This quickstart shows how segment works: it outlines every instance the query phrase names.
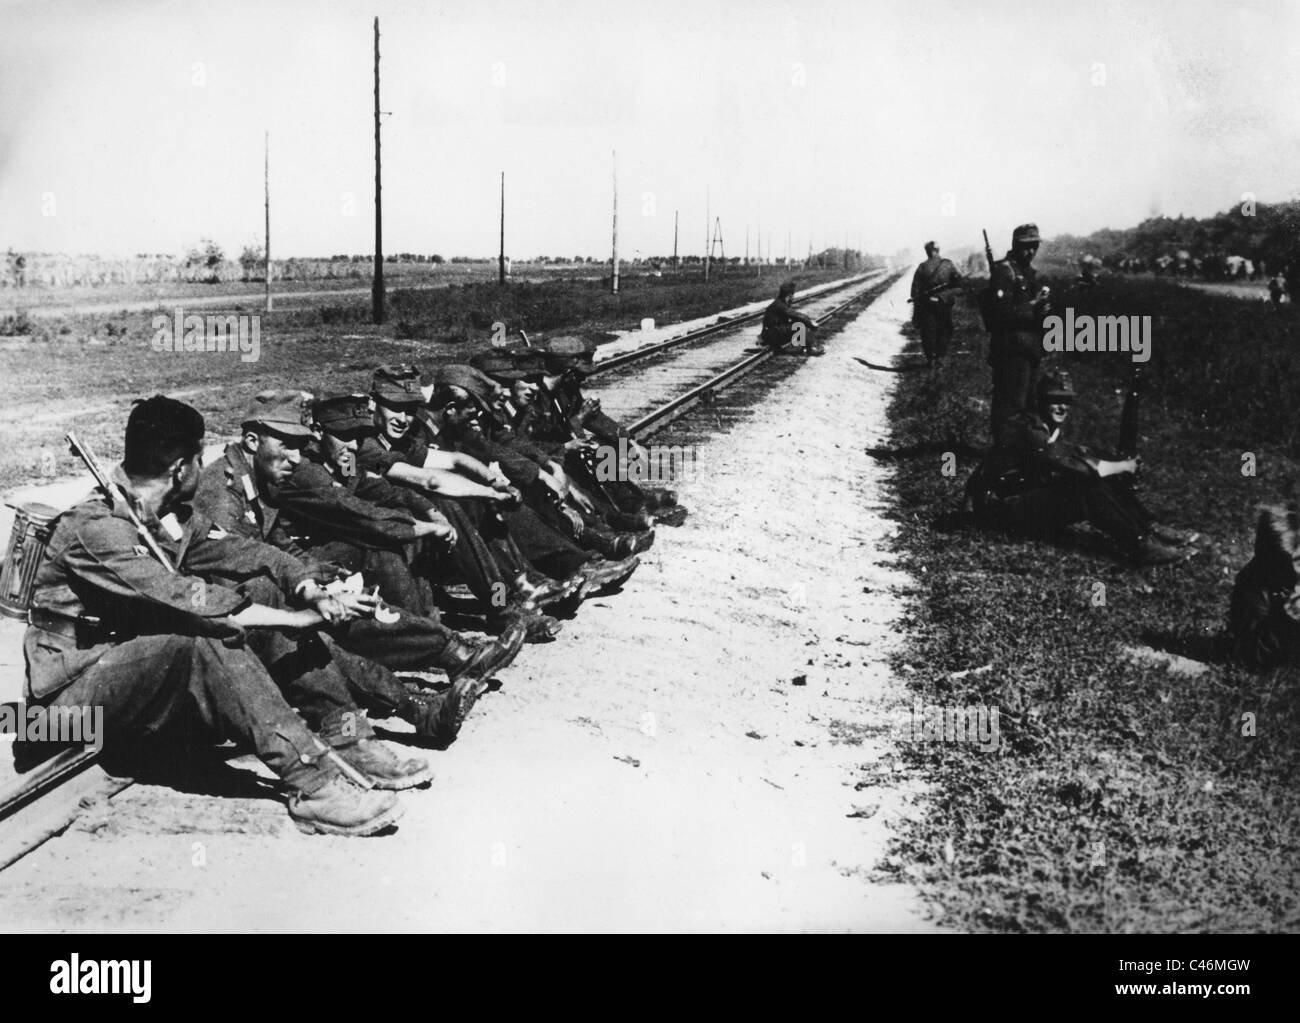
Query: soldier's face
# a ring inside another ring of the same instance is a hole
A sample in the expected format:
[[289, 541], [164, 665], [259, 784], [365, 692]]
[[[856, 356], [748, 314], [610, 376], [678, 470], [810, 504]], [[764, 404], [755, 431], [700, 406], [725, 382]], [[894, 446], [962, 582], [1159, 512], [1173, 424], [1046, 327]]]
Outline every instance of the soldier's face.
[[392, 440], [400, 440], [406, 436], [410, 429], [413, 419], [413, 407], [405, 406], [393, 406], [380, 402], [376, 402], [375, 413], [375, 423], [380, 433]]
[[1049, 421], [1052, 425], [1058, 428], [1063, 425], [1069, 415], [1069, 402], [1053, 401], [1049, 401], [1046, 407]]
[[1017, 261], [1022, 265], [1027, 266], [1033, 262], [1039, 247], [1039, 243], [1033, 242], [1029, 243], [1022, 243], [1015, 246], [1014, 251]]
[[323, 454], [330, 463], [346, 471], [347, 467], [354, 464], [356, 452], [359, 446], [359, 439], [354, 436], [347, 439], [323, 430], [320, 435], [320, 443]]
[[259, 435], [258, 446], [253, 459], [255, 470], [259, 483], [270, 486], [276, 486], [286, 481], [301, 461], [301, 441], [290, 441], [268, 433]]
[[532, 405], [536, 398], [537, 392], [537, 385], [526, 380], [513, 381], [511, 392], [512, 399], [517, 408], [523, 409]]

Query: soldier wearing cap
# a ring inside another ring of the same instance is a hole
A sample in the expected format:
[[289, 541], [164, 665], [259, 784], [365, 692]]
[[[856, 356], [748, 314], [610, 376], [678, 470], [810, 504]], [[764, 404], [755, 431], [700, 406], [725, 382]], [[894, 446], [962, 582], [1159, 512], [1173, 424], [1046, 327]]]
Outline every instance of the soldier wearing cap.
[[1024, 224], [1014, 229], [1011, 249], [1003, 259], [993, 264], [985, 313], [986, 325], [990, 331], [989, 363], [992, 370], [991, 436], [996, 440], [1005, 421], [1030, 405], [1039, 364], [1043, 354], [1043, 318], [1050, 313], [1049, 288], [1040, 287], [1032, 263], [1042, 240], [1036, 224]]
[[542, 355], [545, 374], [538, 378], [538, 399], [534, 406], [541, 412], [531, 425], [533, 438], [566, 444], [566, 465], [571, 475], [586, 486], [588, 495], [599, 504], [603, 496], [610, 506], [601, 510], [608, 518], [612, 512], [634, 517], [622, 523], [611, 517], [611, 523], [621, 529], [647, 529], [656, 522], [679, 526], [687, 512], [678, 506], [676, 494], [671, 489], [641, 485], [626, 479], [601, 482], [595, 474], [595, 446], [601, 444], [631, 452], [638, 446], [626, 429], [601, 410], [599, 399], [585, 397], [582, 392], [583, 381], [594, 372], [594, 344], [582, 338], [560, 336], [547, 340]]
[[1026, 536], [1052, 538], [1069, 525], [1084, 520], [1113, 539], [1129, 563], [1141, 567], [1178, 560], [1179, 554], [1169, 546], [1189, 542], [1187, 535], [1157, 524], [1153, 515], [1138, 501], [1128, 483], [1137, 469], [1137, 459], [1106, 459], [1063, 438], [1063, 428], [1076, 395], [1065, 374], [1045, 374], [1036, 385], [1036, 409], [1019, 411], [1004, 422], [995, 448], [972, 476], [967, 486], [978, 520], [987, 526], [1007, 529]]
[[476, 598], [485, 606], [491, 624], [504, 628], [516, 620], [526, 621], [532, 641], [553, 638], [561, 628], [559, 621], [541, 613], [526, 584], [528, 560], [520, 550], [501, 514], [520, 505], [523, 497], [499, 471], [494, 471], [476, 459], [437, 443], [437, 425], [428, 417], [420, 370], [413, 366], [380, 366], [372, 378], [371, 398], [374, 404], [373, 433], [361, 438], [356, 456], [357, 470], [374, 474], [396, 484], [430, 494], [437, 509], [454, 527], [457, 540], [448, 558], [449, 568], [464, 579]]
[[824, 348], [813, 339], [817, 326], [814, 321], [796, 309], [793, 304], [796, 288], [795, 281], [786, 281], [779, 286], [777, 298], [765, 309], [760, 336], [760, 343], [775, 350], [780, 350], [793, 341], [798, 333], [804, 337], [805, 354], [815, 356], [824, 354]]
[[[302, 830], [353, 835], [371, 834], [390, 825], [402, 812], [391, 792], [364, 791], [343, 777], [361, 771], [389, 790], [428, 778], [427, 763], [400, 759], [377, 742], [349, 694], [347, 682], [316, 630], [328, 617], [351, 615], [332, 608], [308, 565], [282, 551], [223, 530], [191, 503], [198, 485], [205, 428], [202, 416], [188, 405], [160, 395], [136, 403], [127, 421], [124, 462], [112, 472], [111, 494], [97, 494], [60, 516], [35, 582], [31, 623], [24, 641], [30, 700], [45, 705], [104, 705], [106, 747], [131, 751], [166, 735], [180, 740], [203, 734], [246, 741], [291, 789], [290, 814]], [[333, 753], [312, 732], [320, 732]], [[286, 595], [301, 609], [289, 608]]]
[[952, 314], [954, 296], [952, 291], [961, 281], [961, 274], [950, 260], [941, 257], [938, 245], [933, 240], [925, 244], [927, 259], [916, 267], [911, 286], [911, 298], [913, 305], [913, 319], [920, 335], [923, 352], [928, 363], [932, 365], [945, 357], [953, 333]]

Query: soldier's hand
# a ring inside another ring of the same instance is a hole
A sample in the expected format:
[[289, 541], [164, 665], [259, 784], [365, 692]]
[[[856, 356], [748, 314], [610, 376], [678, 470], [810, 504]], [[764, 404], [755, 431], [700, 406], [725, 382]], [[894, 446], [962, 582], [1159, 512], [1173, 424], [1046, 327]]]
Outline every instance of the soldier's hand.
[[326, 623], [333, 624], [349, 621], [359, 616], [355, 613], [351, 612], [339, 597], [327, 596], [314, 602], [315, 610]]
[[440, 541], [448, 547], [453, 547], [457, 541], [458, 535], [454, 527], [440, 514], [436, 519], [428, 521], [416, 521], [413, 525], [417, 537], [432, 537]]
[[379, 597], [374, 592], [368, 593], [356, 593], [340, 594], [335, 598], [336, 602], [347, 616], [342, 621], [349, 621], [363, 617], [373, 617], [381, 602]]

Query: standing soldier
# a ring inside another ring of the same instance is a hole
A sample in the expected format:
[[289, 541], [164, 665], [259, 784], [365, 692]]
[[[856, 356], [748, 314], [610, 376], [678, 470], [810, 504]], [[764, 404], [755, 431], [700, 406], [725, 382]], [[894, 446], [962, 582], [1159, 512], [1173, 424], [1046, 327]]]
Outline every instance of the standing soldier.
[[1011, 249], [1003, 260], [993, 263], [988, 295], [984, 304], [985, 324], [991, 335], [988, 359], [992, 371], [991, 436], [996, 442], [1003, 422], [1029, 407], [1039, 364], [1043, 353], [1043, 317], [1050, 312], [1049, 288], [1039, 288], [1032, 262], [1042, 241], [1036, 224], [1025, 224], [1014, 229]]
[[951, 290], [961, 282], [961, 275], [953, 263], [940, 255], [939, 247], [933, 240], [925, 244], [927, 259], [916, 268], [911, 285], [911, 300], [913, 304], [913, 321], [920, 334], [923, 352], [928, 363], [933, 365], [945, 357], [953, 333], [952, 312], [954, 297]]
[[1268, 288], [1272, 304], [1275, 309], [1279, 308], [1286, 293], [1286, 282], [1281, 271], [1277, 271], [1270, 279], [1268, 283]]
[[803, 335], [805, 352], [809, 355], [824, 355], [824, 349], [819, 343], [815, 344], [810, 333], [816, 329], [814, 321], [794, 308], [793, 303], [796, 287], [794, 281], [787, 281], [780, 286], [776, 300], [765, 309], [759, 343], [777, 350], [784, 348], [798, 335]]

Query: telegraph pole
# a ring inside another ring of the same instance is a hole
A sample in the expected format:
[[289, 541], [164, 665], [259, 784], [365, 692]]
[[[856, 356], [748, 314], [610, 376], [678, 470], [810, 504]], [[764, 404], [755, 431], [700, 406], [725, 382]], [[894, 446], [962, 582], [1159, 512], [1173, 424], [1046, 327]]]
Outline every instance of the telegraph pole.
[[674, 271], [678, 271], [680, 267], [678, 252], [678, 221], [679, 211], [675, 210], [674, 219], [674, 236], [673, 259], [673, 265]]
[[616, 151], [613, 152], [613, 220], [612, 243], [612, 293], [617, 295], [619, 288], [618, 226], [618, 205]]
[[706, 247], [704, 261], [704, 280], [707, 284], [709, 278], [710, 266], [711, 234], [712, 226], [710, 218], [710, 197], [708, 188], [706, 185]]
[[266, 131], [264, 137], [264, 201], [265, 223], [264, 252], [265, 302], [265, 311], [269, 313], [272, 309], [271, 286], [269, 192], [269, 131]]
[[499, 285], [505, 286], [506, 281], [506, 272], [504, 246], [505, 189], [504, 180], [504, 170], [501, 175], [500, 230], [499, 271]]
[[372, 292], [372, 319], [375, 324], [382, 324], [385, 320], [385, 293], [383, 275], [381, 179], [380, 134], [381, 130], [380, 97], [380, 84], [379, 19], [375, 16], [374, 23], [374, 139], [375, 161], [375, 247]]

